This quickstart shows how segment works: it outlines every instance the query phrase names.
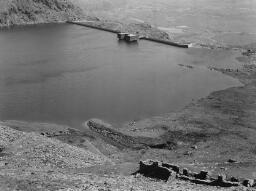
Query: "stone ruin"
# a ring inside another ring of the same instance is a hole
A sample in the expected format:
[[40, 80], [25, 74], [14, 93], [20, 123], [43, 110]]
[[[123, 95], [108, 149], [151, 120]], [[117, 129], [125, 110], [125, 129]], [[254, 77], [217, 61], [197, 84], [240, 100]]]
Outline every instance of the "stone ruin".
[[185, 168], [182, 169], [177, 165], [166, 163], [161, 162], [159, 161], [148, 160], [144, 161], [140, 161], [140, 163], [139, 170], [133, 174], [142, 174], [143, 176], [157, 179], [165, 181], [167, 181], [174, 177], [178, 179], [179, 179], [192, 182], [192, 183], [212, 186], [229, 187], [241, 186], [242, 185], [248, 187], [252, 187], [256, 186], [256, 181], [251, 179], [239, 180], [238, 178], [232, 177], [228, 180], [227, 181], [226, 175], [218, 175], [218, 178], [211, 176], [209, 172], [203, 170], [198, 173], [192, 172]]
[[153, 178], [160, 179], [165, 181], [169, 181], [168, 180], [172, 173], [172, 171], [168, 170], [170, 169], [161, 165], [159, 165], [158, 161], [148, 161], [144, 162], [140, 161], [140, 167], [138, 171], [134, 174], [140, 173], [139, 174], [145, 175], [143, 176]]

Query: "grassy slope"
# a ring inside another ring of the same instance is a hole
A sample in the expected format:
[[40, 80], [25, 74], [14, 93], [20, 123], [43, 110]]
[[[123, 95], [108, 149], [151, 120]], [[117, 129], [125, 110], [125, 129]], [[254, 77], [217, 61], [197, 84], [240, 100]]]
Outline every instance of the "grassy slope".
[[64, 21], [72, 19], [78, 19], [83, 17], [81, 10], [72, 3], [67, 0], [0, 0], [0, 25], [4, 26], [24, 24], [42, 23], [55, 22]]

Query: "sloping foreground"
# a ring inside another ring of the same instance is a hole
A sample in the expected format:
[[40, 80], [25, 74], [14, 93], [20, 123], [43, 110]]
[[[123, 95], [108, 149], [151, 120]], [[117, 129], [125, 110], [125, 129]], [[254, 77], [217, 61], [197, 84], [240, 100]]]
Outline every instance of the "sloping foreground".
[[72, 3], [67, 0], [0, 0], [0, 26], [9, 26], [14, 25], [31, 24], [44, 23], [59, 22], [63, 22], [68, 20], [72, 20], [79, 19], [83, 17], [82, 11]]
[[[123, 175], [119, 173], [113, 173], [109, 172], [98, 174], [87, 169], [91, 167], [99, 169], [108, 166], [115, 168], [115, 164], [101, 154], [96, 154], [84, 149], [67, 144], [55, 139], [46, 137], [35, 133], [28, 133], [17, 131], [5, 126], [0, 126], [0, 191], [21, 190], [25, 191], [30, 190], [42, 191], [51, 190], [72, 190], [76, 191], [85, 190], [150, 190], [209, 190], [213, 191], [222, 189], [215, 187], [209, 187], [200, 185], [196, 185], [185, 181], [176, 180], [165, 182], [152, 180], [141, 176]], [[233, 190], [231, 188], [223, 190]]]
[[27, 168], [48, 169], [67, 168], [81, 168], [104, 163], [108, 161], [104, 156], [101, 156], [79, 148], [63, 143], [60, 141], [52, 139], [33, 133], [25, 133], [10, 129], [9, 127], [0, 126], [0, 142], [1, 152], [0, 165], [1, 169], [4, 166], [9, 169], [14, 169], [18, 168], [22, 169]]
[[242, 191], [242, 188], [230, 188], [208, 187], [200, 185], [197, 185], [183, 181], [176, 180], [172, 182], [171, 181], [166, 183], [162, 181], [157, 181], [146, 178], [142, 176], [135, 177], [130, 175], [129, 177], [113, 175], [114, 176], [99, 176], [91, 174], [84, 173], [76, 174], [78, 173], [48, 172], [36, 172], [32, 174], [30, 173], [23, 174], [18, 172], [15, 176], [13, 172], [6, 172], [7, 178], [4, 183], [1, 180], [2, 174], [0, 171], [0, 189], [4, 191], [22, 190], [23, 191], [31, 190], [40, 191], [56, 190], [61, 191], [82, 191], [86, 190], [91, 191], [154, 191], [158, 190], [165, 191], [192, 191], [231, 191], [235, 190], [238, 191]]

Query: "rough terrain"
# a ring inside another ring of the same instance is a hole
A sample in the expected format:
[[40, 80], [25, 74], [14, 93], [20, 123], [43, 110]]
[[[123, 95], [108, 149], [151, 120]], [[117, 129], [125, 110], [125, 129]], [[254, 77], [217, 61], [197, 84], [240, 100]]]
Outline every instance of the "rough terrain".
[[133, 33], [139, 32], [141, 36], [150, 36], [154, 38], [165, 39], [169, 39], [169, 35], [167, 33], [160, 30], [146, 23], [127, 23], [116, 20], [110, 20], [103, 18], [99, 18], [95, 16], [92, 16], [80, 9], [77, 2], [73, 1], [65, 0], [46, 0], [42, 1], [34, 0], [0, 0], [0, 27], [5, 27], [19, 25], [37, 24], [50, 23], [56, 23], [69, 21], [80, 20], [93, 21], [93, 25], [97, 26], [116, 30], [127, 31]]
[[[130, 175], [138, 170], [140, 160], [151, 159], [173, 163], [193, 171], [207, 170], [214, 175], [225, 174], [229, 177], [256, 179], [256, 62], [255, 47], [251, 45], [231, 48], [238, 48], [241, 53], [241, 57], [237, 58], [241, 63], [241, 68], [208, 68], [231, 76], [240, 80], [245, 85], [211, 93], [207, 97], [194, 102], [179, 112], [137, 121], [133, 121], [118, 127], [114, 127], [100, 120], [93, 119], [84, 123], [84, 130], [78, 130], [65, 126], [41, 123], [30, 123], [18, 121], [5, 121], [0, 123], [0, 190], [118, 190], [255, 190], [255, 188], [236, 187], [226, 188], [198, 185], [190, 182], [174, 179], [165, 182], [144, 177], [140, 175]], [[12, 0], [14, 1], [0, 1], [0, 22], [2, 26], [37, 23], [56, 22], [84, 18], [79, 9], [66, 1], [38, 1], [34, 0], [24, 1]], [[168, 39], [169, 35], [147, 24], [125, 24], [116, 21], [102, 20], [92, 17], [96, 25], [114, 29], [124, 30], [134, 33], [138, 32], [143, 35], [149, 35], [163, 39]]]
[[[146, 178], [139, 175], [126, 175], [121, 171], [113, 172], [118, 165], [112, 162], [101, 154], [92, 153], [88, 149], [71, 146], [52, 138], [51, 139], [37, 133], [28, 133], [17, 131], [5, 126], [0, 126], [1, 138], [0, 173], [0, 190], [6, 191], [13, 190], [86, 190], [175, 190], [234, 190], [234, 188], [222, 188], [211, 186], [206, 186], [198, 185], [185, 181], [173, 179], [172, 181], [165, 182], [153, 179]], [[241, 190], [244, 188], [240, 187], [235, 190]]]
[[34, 24], [45, 23], [60, 22], [64, 22], [68, 20], [74, 20], [84, 18], [83, 14], [79, 7], [76, 6], [72, 3], [67, 0], [45, 0], [41, 1], [35, 0], [0, 0], [0, 26], [10, 26], [15, 25]]

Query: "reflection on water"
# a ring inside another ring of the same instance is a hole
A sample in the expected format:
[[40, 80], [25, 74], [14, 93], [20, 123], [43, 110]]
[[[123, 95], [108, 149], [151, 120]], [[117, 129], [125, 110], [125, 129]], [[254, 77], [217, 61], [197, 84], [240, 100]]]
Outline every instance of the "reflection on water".
[[[46, 25], [34, 27], [22, 27], [0, 32], [0, 118], [4, 120], [11, 119], [60, 123], [72, 125], [80, 124], [87, 119], [93, 117], [102, 118], [111, 122], [121, 123], [125, 121], [137, 119], [179, 110], [193, 100], [208, 95], [211, 91], [223, 89], [232, 86], [241, 85], [238, 81], [220, 73], [208, 70], [205, 66], [215, 64], [216, 66], [221, 65], [224, 59], [226, 65], [232, 65], [236, 60], [232, 53], [227, 58], [217, 51], [206, 54], [204, 50], [198, 49], [186, 50], [145, 41], [141, 41], [137, 44], [128, 44], [118, 41], [113, 34], [77, 26], [65, 24], [61, 25]], [[181, 66], [183, 65], [195, 65], [191, 68]]]

